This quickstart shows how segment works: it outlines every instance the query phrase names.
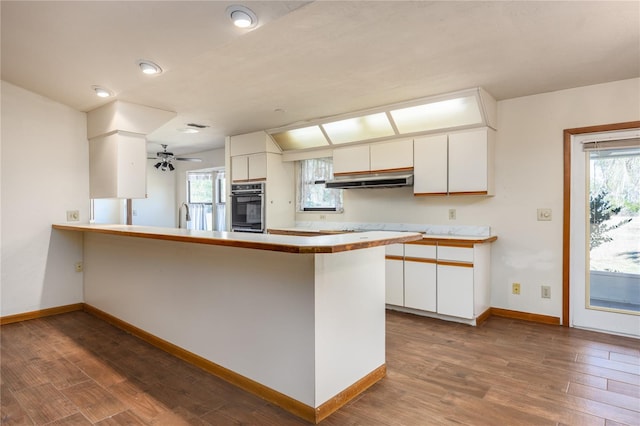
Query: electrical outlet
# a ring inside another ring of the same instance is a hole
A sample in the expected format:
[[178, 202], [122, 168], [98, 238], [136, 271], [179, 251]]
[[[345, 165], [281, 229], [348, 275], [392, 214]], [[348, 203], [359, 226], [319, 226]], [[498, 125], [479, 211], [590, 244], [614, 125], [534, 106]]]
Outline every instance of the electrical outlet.
[[321, 220], [326, 220], [326, 215], [320, 215], [319, 218]]
[[448, 214], [449, 220], [455, 220], [456, 218], [456, 209], [449, 209]]
[[81, 262], [76, 262], [75, 265], [75, 271], [78, 272], [83, 272], [83, 263]]
[[551, 291], [550, 286], [543, 286], [545, 285], [541, 286], [541, 297], [543, 298], [550, 299], [551, 297]]
[[79, 211], [77, 210], [70, 210], [66, 212], [66, 217], [68, 222], [75, 221], [79, 221]]
[[512, 294], [516, 295], [520, 295], [521, 291], [520, 283], [512, 283]]

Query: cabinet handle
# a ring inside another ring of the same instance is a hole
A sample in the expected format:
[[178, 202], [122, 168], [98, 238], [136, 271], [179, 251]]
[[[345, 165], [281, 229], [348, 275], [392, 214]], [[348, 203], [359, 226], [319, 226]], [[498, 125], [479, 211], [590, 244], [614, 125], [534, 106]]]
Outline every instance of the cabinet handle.
[[438, 260], [437, 263], [438, 265], [449, 266], [460, 267], [464, 267], [473, 268], [473, 263], [464, 262], [448, 261], [442, 261]]
[[421, 258], [409, 257], [405, 257], [405, 261], [415, 262], [426, 263], [430, 263], [435, 264], [437, 263], [437, 259]]

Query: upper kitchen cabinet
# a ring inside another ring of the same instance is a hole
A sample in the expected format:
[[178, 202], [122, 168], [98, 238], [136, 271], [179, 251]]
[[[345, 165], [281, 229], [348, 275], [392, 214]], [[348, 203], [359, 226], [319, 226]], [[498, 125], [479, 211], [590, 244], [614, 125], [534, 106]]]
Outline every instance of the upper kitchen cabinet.
[[405, 139], [378, 143], [338, 148], [333, 151], [333, 159], [334, 175], [364, 173], [391, 172], [411, 170], [413, 167], [413, 139]]
[[266, 180], [267, 176], [267, 154], [265, 153], [242, 155], [231, 157], [231, 161], [232, 181], [237, 183], [244, 182], [248, 182]]
[[238, 183], [265, 180], [268, 178], [267, 153], [272, 153], [280, 156], [280, 152], [271, 139], [265, 132], [260, 131], [248, 134], [233, 136], [229, 137], [228, 151], [231, 159], [231, 182]]
[[89, 140], [90, 184], [90, 198], [106, 198], [137, 199], [146, 197], [146, 135], [150, 133], [174, 117], [176, 113], [120, 101], [115, 101], [88, 112], [87, 117], [87, 136]]
[[358, 145], [354, 146], [341, 148], [333, 150], [333, 167], [334, 175], [369, 172], [370, 168], [370, 152], [369, 145]]
[[89, 140], [90, 178], [90, 197], [98, 199], [103, 198], [114, 198], [137, 199], [146, 197], [146, 139], [140, 135], [117, 132], [106, 136], [96, 137]]
[[[290, 161], [283, 161], [281, 152], [267, 133], [260, 131], [247, 134], [226, 137], [226, 151], [229, 155], [228, 164], [230, 168], [231, 183], [241, 183], [261, 181], [265, 182], [265, 227], [270, 228], [286, 228], [293, 227], [295, 223], [295, 186], [294, 163]], [[229, 211], [227, 216], [231, 216]]]
[[478, 129], [453, 133], [446, 135], [439, 135], [416, 138], [414, 142], [414, 195], [493, 195], [493, 149], [495, 137], [495, 131], [489, 128]]

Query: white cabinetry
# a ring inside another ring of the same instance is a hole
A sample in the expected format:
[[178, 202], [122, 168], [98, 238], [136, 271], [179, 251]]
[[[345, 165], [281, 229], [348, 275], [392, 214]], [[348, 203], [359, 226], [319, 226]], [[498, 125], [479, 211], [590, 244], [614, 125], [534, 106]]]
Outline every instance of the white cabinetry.
[[[233, 136], [227, 138], [226, 150], [229, 154], [229, 162], [227, 163], [231, 170], [231, 183], [238, 183], [260, 181], [265, 181], [265, 228], [286, 228], [293, 227], [295, 223], [295, 187], [294, 162], [284, 162], [279, 149], [265, 132], [260, 131], [248, 134]], [[227, 211], [227, 217], [231, 218], [231, 212]], [[232, 203], [227, 203], [229, 210]]]
[[445, 134], [414, 139], [414, 194], [444, 195], [448, 194], [448, 138]]
[[492, 165], [489, 160], [493, 151], [492, 136], [495, 131], [488, 129], [482, 129], [473, 131], [450, 134], [448, 147], [449, 151], [449, 194], [463, 194], [467, 193], [485, 195], [493, 195], [493, 186]]
[[405, 276], [404, 285], [404, 306], [410, 308], [418, 309], [432, 312], [436, 312], [437, 283], [436, 276], [436, 247], [435, 243], [431, 244], [426, 243], [422, 244], [405, 244], [404, 272]]
[[474, 318], [474, 250], [473, 246], [464, 247], [456, 246], [447, 246], [441, 244], [438, 248], [438, 257], [437, 272], [438, 280], [437, 311], [439, 314], [470, 319]]
[[146, 197], [146, 141], [144, 135], [122, 132], [116, 132], [109, 135], [92, 138], [89, 143], [90, 177], [90, 198], [108, 198], [137, 199]]
[[413, 139], [405, 139], [378, 143], [338, 148], [333, 151], [333, 161], [334, 175], [347, 174], [377, 172], [387, 172], [408, 170], [413, 167]]
[[386, 278], [385, 282], [386, 296], [386, 303], [394, 305], [403, 306], [404, 304], [404, 269], [403, 265], [404, 249], [404, 244], [394, 244], [385, 246], [386, 262]]
[[418, 138], [414, 139], [414, 195], [493, 195], [493, 150], [495, 131], [488, 128]]
[[362, 172], [368, 172], [370, 169], [370, 152], [369, 145], [350, 146], [333, 150], [333, 165], [334, 175], [343, 174]]
[[476, 318], [488, 311], [490, 300], [489, 274], [490, 256], [490, 243], [456, 242], [436, 242], [424, 240], [416, 242], [404, 244], [403, 257], [399, 257], [400, 248], [387, 249], [387, 267], [386, 278], [387, 294], [386, 303], [391, 308], [446, 319], [458, 318], [460, 321], [475, 325]]
[[265, 180], [267, 177], [267, 157], [266, 153], [260, 153], [258, 154], [242, 155], [231, 157], [232, 181], [235, 183]]

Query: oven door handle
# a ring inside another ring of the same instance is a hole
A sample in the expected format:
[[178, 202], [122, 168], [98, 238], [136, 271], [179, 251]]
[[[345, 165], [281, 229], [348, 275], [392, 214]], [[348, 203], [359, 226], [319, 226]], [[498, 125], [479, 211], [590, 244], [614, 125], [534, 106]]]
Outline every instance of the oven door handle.
[[244, 191], [236, 191], [230, 194], [232, 195], [229, 196], [243, 196], [250, 195], [263, 196], [264, 194], [264, 192], [259, 192], [248, 190]]

